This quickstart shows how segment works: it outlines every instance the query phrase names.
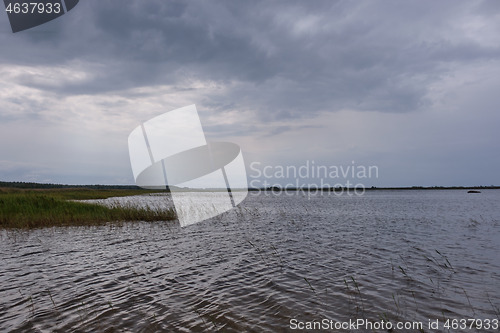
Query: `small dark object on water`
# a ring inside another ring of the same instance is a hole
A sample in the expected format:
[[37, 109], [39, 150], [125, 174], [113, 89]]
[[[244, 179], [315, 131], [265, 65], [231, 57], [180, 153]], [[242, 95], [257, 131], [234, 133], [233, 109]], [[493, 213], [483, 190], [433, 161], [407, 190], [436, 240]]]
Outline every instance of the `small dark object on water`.
[[480, 191], [476, 190], [470, 190], [466, 193], [482, 193]]

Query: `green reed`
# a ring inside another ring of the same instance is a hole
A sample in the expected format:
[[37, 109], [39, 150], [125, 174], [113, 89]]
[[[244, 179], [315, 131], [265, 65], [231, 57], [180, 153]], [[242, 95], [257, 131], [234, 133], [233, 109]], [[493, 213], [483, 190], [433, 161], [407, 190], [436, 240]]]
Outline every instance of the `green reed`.
[[105, 190], [71, 189], [30, 190], [0, 189], [0, 228], [32, 228], [74, 225], [92, 225], [112, 221], [155, 221], [174, 220], [176, 216], [173, 209], [158, 209], [116, 205], [112, 207], [89, 203], [70, 201], [68, 200], [95, 199], [101, 199], [118, 196], [136, 195], [149, 192], [138, 190]]

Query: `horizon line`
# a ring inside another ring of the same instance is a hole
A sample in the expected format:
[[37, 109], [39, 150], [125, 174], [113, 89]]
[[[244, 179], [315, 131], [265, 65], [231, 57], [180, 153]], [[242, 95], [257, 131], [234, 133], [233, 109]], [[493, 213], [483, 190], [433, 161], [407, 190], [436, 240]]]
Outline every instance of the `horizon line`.
[[[214, 190], [228, 190], [225, 188], [193, 188], [173, 186], [166, 186], [165, 188], [151, 189], [143, 188], [134, 184], [86, 184], [70, 184], [44, 183], [17, 181], [0, 181], [0, 187], [8, 188], [12, 187], [17, 188], [90, 188], [95, 187], [106, 188], [116, 188], [140, 189], [151, 190], [169, 190], [169, 188], [174, 188], [178, 190], [195, 190], [199, 191]], [[466, 186], [462, 185], [444, 186], [437, 185], [429, 186], [414, 185], [412, 186], [377, 186], [363, 187], [364, 190], [413, 190], [422, 189], [426, 190], [433, 189], [500, 189], [500, 185], [480, 185]], [[301, 187], [286, 187], [275, 185], [271, 186], [263, 187], [232, 188], [231, 190], [264, 191], [335, 191], [349, 189], [355, 190], [357, 187], [313, 187], [305, 185]]]

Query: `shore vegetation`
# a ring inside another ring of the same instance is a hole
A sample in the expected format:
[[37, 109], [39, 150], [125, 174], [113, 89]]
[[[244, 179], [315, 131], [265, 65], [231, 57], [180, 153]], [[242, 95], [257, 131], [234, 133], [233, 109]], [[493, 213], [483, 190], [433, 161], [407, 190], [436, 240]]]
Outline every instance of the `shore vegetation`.
[[112, 197], [128, 196], [152, 193], [156, 191], [133, 189], [100, 189], [78, 188], [30, 189], [8, 188], [0, 188], [0, 228], [33, 228], [59, 226], [74, 226], [93, 225], [117, 221], [166, 221], [175, 219], [176, 215], [174, 209], [158, 209], [116, 205], [109, 207], [93, 203], [80, 202], [76, 200], [104, 199]]

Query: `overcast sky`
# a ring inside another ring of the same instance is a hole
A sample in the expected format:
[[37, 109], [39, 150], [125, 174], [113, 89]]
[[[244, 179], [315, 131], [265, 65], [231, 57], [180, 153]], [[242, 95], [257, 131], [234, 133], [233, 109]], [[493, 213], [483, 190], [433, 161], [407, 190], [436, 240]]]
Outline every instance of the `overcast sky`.
[[187, 1], [141, 0], [85, 1], [68, 13], [49, 23], [18, 33], [12, 34], [5, 11], [0, 17], [0, 180], [84, 184], [134, 184], [127, 146], [127, 136], [141, 122], [167, 111], [195, 103], [208, 139], [234, 142], [240, 145], [247, 164], [299, 166], [313, 159], [317, 165], [376, 165], [380, 171], [378, 179], [365, 180], [365, 186], [500, 185], [500, 1], [332, 1]]

